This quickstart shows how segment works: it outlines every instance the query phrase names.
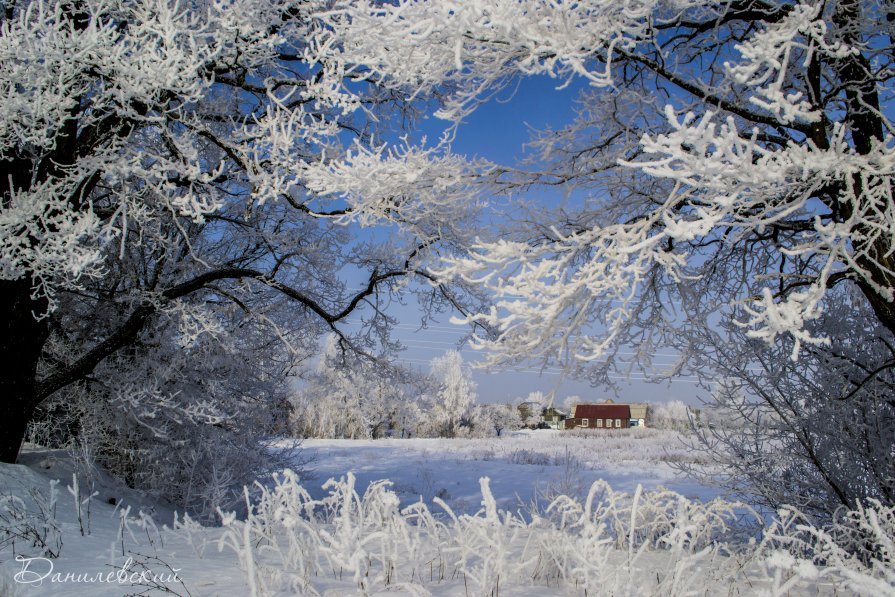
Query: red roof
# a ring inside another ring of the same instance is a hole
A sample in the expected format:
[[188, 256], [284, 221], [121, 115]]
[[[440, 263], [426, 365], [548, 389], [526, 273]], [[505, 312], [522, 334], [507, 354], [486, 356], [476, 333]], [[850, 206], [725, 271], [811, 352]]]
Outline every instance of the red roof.
[[628, 405], [612, 404], [580, 404], [576, 406], [574, 416], [577, 418], [613, 419], [630, 419], [630, 410]]

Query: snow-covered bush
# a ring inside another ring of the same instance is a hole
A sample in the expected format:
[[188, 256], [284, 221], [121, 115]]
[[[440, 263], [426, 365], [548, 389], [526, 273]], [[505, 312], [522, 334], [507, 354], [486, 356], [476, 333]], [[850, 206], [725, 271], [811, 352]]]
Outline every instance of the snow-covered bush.
[[[241, 314], [234, 314], [233, 320], [217, 319], [221, 329], [217, 334], [202, 334], [175, 349], [170, 348], [181, 329], [171, 322], [161, 321], [151, 328], [152, 334], [141, 346], [101, 363], [90, 382], [63, 389], [39, 412], [44, 425], [64, 430], [52, 436], [58, 447], [67, 447], [79, 459], [85, 472], [98, 465], [133, 488], [146, 491], [205, 521], [213, 519], [217, 508], [231, 508], [241, 499], [242, 487], [267, 472], [281, 468], [289, 455], [287, 450], [270, 451], [266, 448], [276, 433], [284, 430], [288, 414], [283, 381], [291, 358], [265, 326], [243, 319]], [[257, 362], [245, 360], [242, 355], [247, 352], [266, 357]], [[225, 333], [233, 327], [241, 327], [239, 335]]]
[[59, 556], [62, 548], [62, 534], [56, 516], [58, 498], [57, 481], [50, 481], [49, 490], [46, 494], [36, 487], [28, 487], [25, 496], [16, 495], [7, 488], [0, 494], [0, 550], [10, 544], [13, 553], [43, 556], [54, 558]]
[[861, 505], [855, 510], [840, 510], [831, 525], [819, 528], [813, 525], [806, 515], [791, 507], [780, 508], [778, 517], [765, 532], [760, 551], [764, 555], [763, 564], [773, 580], [775, 594], [782, 594], [803, 582], [816, 583], [831, 577], [838, 579], [847, 590], [859, 595], [895, 596], [895, 507], [883, 505], [878, 500], [870, 500], [866, 506]]
[[481, 479], [482, 509], [474, 514], [456, 514], [439, 498], [432, 500], [442, 512], [434, 512], [421, 500], [402, 509], [388, 482], [372, 482], [362, 495], [352, 474], [325, 484], [329, 496], [314, 501], [293, 472], [286, 471], [269, 487], [262, 488], [245, 521], [222, 513], [226, 530], [220, 542], [239, 555], [253, 595], [268, 595], [284, 590], [316, 595], [319, 588], [372, 594], [384, 590], [402, 590], [423, 596], [440, 584], [485, 597], [516, 587], [537, 586], [562, 594], [686, 595], [707, 588], [723, 592], [744, 587], [773, 594], [816, 588], [818, 580], [862, 594], [886, 595], [895, 592], [892, 549], [895, 538], [895, 511], [880, 505], [843, 514], [837, 525], [828, 531], [811, 526], [796, 510], [785, 510], [770, 524], [758, 542], [752, 534], [761, 519], [742, 504], [718, 499], [703, 504], [667, 490], [618, 492], [601, 480], [593, 484], [583, 499], [560, 494], [542, 510], [525, 516], [499, 510], [487, 478]]
[[519, 437], [509, 434], [502, 435], [499, 441], [482, 438], [470, 438], [460, 441], [436, 440], [445, 444], [438, 448], [464, 458], [479, 459], [525, 460], [521, 454], [532, 454], [531, 460], [539, 460], [563, 467], [570, 459], [580, 463], [586, 468], [605, 470], [638, 468], [649, 463], [687, 461], [705, 457], [688, 446], [688, 436], [675, 431], [647, 428], [630, 428], [610, 431], [588, 430], [581, 429], [556, 432], [547, 430], [533, 431]]

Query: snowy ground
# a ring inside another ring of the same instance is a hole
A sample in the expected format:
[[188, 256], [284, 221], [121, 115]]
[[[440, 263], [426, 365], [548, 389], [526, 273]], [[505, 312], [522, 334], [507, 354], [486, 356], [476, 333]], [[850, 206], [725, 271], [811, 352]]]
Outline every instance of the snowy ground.
[[[692, 498], [707, 500], [718, 495], [718, 489], [699, 485], [677, 475], [670, 462], [694, 459], [694, 454], [685, 446], [685, 438], [676, 432], [650, 429], [633, 429], [619, 432], [598, 432], [585, 436], [550, 430], [513, 432], [502, 438], [467, 439], [306, 440], [302, 446], [312, 461], [306, 466], [313, 479], [337, 478], [349, 471], [355, 473], [360, 488], [375, 480], [390, 479], [403, 504], [423, 498], [427, 503], [436, 495], [456, 510], [471, 514], [480, 508], [479, 478], [488, 476], [499, 506], [507, 510], [527, 509], [534, 502], [542, 503], [559, 493], [582, 497], [595, 480], [607, 480], [615, 490], [633, 492], [639, 484], [648, 489], [662, 486]], [[323, 492], [315, 482], [312, 496], [321, 497]]]
[[[225, 596], [264, 595], [550, 595], [819, 594], [853, 594], [839, 577], [828, 579], [788, 559], [732, 553], [717, 541], [738, 512], [723, 502], [702, 503], [716, 492], [675, 477], [668, 462], [692, 457], [673, 432], [634, 430], [581, 438], [549, 431], [513, 434], [496, 440], [430, 439], [360, 441], [316, 440], [305, 442], [304, 456], [314, 453], [313, 476], [279, 478], [255, 503], [255, 515], [246, 522], [228, 518], [223, 527], [208, 528], [192, 523], [171, 531], [171, 509], [148, 501], [102, 474], [95, 476], [96, 497], [73, 496], [72, 461], [60, 452], [30, 451], [22, 457], [26, 465], [0, 465], [0, 515], [23, 536], [33, 530], [59, 558], [15, 559], [12, 542], [0, 540], [0, 596], [28, 595], [105, 596], [160, 594]], [[15, 542], [16, 553], [36, 555], [41, 551], [22, 537]], [[585, 496], [593, 480], [607, 479], [612, 488], [600, 484], [592, 504]], [[55, 499], [47, 496], [51, 478], [61, 479]], [[638, 491], [638, 483], [649, 489], [664, 486], [677, 491]], [[344, 482], [320, 489], [329, 477], [342, 478]], [[535, 501], [546, 518], [531, 517]], [[561, 493], [571, 496], [554, 501], [553, 511], [545, 507]], [[390, 478], [392, 486], [370, 482]], [[41, 505], [55, 515], [40, 516]], [[138, 516], [151, 510], [153, 519]]]

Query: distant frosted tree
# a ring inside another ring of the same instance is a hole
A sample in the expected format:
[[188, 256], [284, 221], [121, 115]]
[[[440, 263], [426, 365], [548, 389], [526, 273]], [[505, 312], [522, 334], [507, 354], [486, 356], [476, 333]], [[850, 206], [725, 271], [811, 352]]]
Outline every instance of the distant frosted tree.
[[525, 400], [525, 402], [532, 404], [533, 409], [540, 412], [540, 409], [544, 408], [552, 402], [552, 398], [548, 398], [542, 391], [538, 390], [529, 393]]
[[385, 365], [379, 366], [354, 354], [343, 352], [336, 336], [328, 336], [322, 355], [314, 370], [304, 375], [305, 384], [293, 399], [292, 423], [294, 432], [301, 436], [325, 438], [380, 438], [391, 428], [400, 425], [406, 432], [415, 428], [419, 416], [407, 403], [413, 400], [403, 388], [407, 380], [407, 374]]
[[408, 438], [425, 434], [423, 427], [425, 418], [425, 414], [420, 405], [419, 395], [415, 390], [416, 385], [412, 383], [404, 395], [404, 399], [398, 400], [394, 405], [394, 409], [392, 415], [392, 431], [395, 438]]
[[571, 395], [566, 397], [563, 401], [562, 408], [571, 413], [575, 406], [582, 402], [580, 396], [576, 395]]
[[685, 431], [690, 428], [690, 409], [686, 404], [679, 400], [669, 400], [671, 401], [650, 403], [647, 410], [648, 418], [646, 422], [646, 426], [662, 429]]
[[460, 429], [460, 435], [472, 437], [491, 437], [496, 435], [493, 409], [489, 408], [489, 405], [483, 405], [477, 404], [471, 408], [463, 420], [463, 424]]
[[469, 411], [476, 399], [476, 385], [468, 368], [464, 366], [463, 358], [458, 351], [450, 351], [441, 356], [431, 360], [431, 375], [436, 386], [432, 417], [440, 435], [452, 437], [456, 434], [460, 421]]
[[523, 423], [518, 410], [511, 404], [498, 404], [496, 405], [489, 405], [491, 413], [491, 418], [494, 429], [497, 436], [501, 436], [506, 431], [512, 431], [520, 429]]
[[524, 401], [520, 401], [513, 405], [523, 425], [528, 425], [532, 419], [535, 415], [534, 411], [529, 404]]

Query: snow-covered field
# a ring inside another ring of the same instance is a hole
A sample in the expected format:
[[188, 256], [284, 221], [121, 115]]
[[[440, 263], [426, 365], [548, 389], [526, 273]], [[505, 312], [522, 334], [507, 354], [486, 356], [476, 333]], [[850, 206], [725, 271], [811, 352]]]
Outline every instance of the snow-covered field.
[[[0, 595], [112, 596], [140, 594], [213, 595], [476, 595], [895, 594], [895, 571], [869, 568], [839, 553], [825, 569], [779, 548], [807, 536], [791, 527], [770, 529], [758, 543], [747, 543], [737, 524], [745, 508], [711, 497], [715, 491], [675, 478], [668, 462], [691, 456], [672, 432], [633, 430], [597, 436], [576, 436], [546, 432], [521, 433], [494, 440], [317, 440], [305, 442], [303, 457], [314, 454], [312, 478], [283, 473], [252, 497], [253, 509], [248, 519], [224, 515], [223, 526], [208, 528], [181, 517], [174, 526], [171, 511], [162, 504], [151, 503], [100, 473], [93, 477], [97, 494], [91, 499], [73, 486], [73, 462], [60, 452], [32, 451], [22, 457], [26, 465], [0, 465], [0, 515], [15, 537], [0, 535]], [[15, 559], [14, 552], [39, 557], [29, 560]], [[50, 493], [50, 478], [62, 480]]]
[[[677, 475], [670, 463], [698, 459], [685, 444], [685, 438], [676, 432], [656, 429], [632, 429], [616, 432], [569, 433], [549, 430], [511, 432], [500, 438], [470, 439], [423, 438], [372, 440], [305, 440], [303, 455], [313, 458], [305, 467], [312, 477], [321, 481], [353, 472], [362, 490], [371, 481], [389, 478], [393, 483], [392, 489], [405, 505], [421, 498], [428, 502], [437, 495], [456, 510], [471, 514], [481, 507], [479, 478], [488, 477], [499, 507], [509, 510], [526, 509], [536, 502], [546, 506], [546, 500], [560, 493], [582, 497], [594, 481], [605, 480], [617, 491], [633, 492], [639, 484], [648, 489], [662, 486], [693, 498], [710, 499], [719, 493], [717, 488], [701, 486]], [[323, 495], [317, 483], [310, 493], [317, 498]]]

